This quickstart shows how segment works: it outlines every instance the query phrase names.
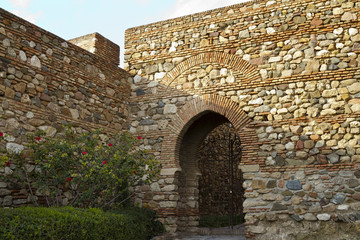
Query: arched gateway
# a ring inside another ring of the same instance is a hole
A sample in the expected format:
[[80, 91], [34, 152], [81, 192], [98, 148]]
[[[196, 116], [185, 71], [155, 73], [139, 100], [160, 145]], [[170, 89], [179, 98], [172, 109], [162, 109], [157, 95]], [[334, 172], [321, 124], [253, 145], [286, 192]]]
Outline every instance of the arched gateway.
[[[139, 186], [138, 202], [157, 211], [169, 232], [194, 230], [202, 211], [204, 185], [211, 185], [201, 179], [206, 173], [202, 168], [206, 160], [199, 164], [199, 147], [208, 133], [225, 123], [233, 125], [241, 143], [241, 156], [240, 168], [243, 173], [244, 200], [243, 205], [246, 223], [245, 232], [247, 237], [257, 239], [357, 239], [360, 211], [360, 134], [359, 130], [360, 114], [360, 56], [359, 1], [353, 0], [339, 1], [313, 1], [255, 0], [235, 5], [129, 29], [126, 32], [125, 68], [132, 74], [129, 114], [129, 123], [131, 131], [142, 136], [141, 146], [153, 152], [162, 164], [160, 179], [149, 186]], [[211, 150], [205, 150], [205, 157]], [[220, 166], [226, 172], [227, 166]]]
[[[208, 132], [222, 124], [232, 124], [241, 142], [242, 157], [240, 167], [244, 173], [246, 236], [256, 239], [357, 239], [360, 234], [360, 61], [360, 2], [356, 0], [318, 1], [253, 0], [230, 6], [128, 29], [125, 35], [125, 69], [118, 68], [120, 47], [96, 33], [68, 42], [0, 8], [0, 100], [0, 131], [5, 135], [1, 138], [0, 149], [16, 146], [20, 149], [26, 145], [25, 134], [44, 128], [50, 137], [60, 133], [63, 122], [71, 123], [78, 133], [102, 127], [108, 134], [128, 130], [141, 137], [139, 147], [149, 149], [162, 164], [159, 180], [149, 185], [139, 185], [134, 190], [138, 203], [156, 210], [169, 232], [188, 230], [197, 225], [201, 209], [198, 205], [199, 188], [197, 180], [202, 169], [198, 167], [197, 148]], [[19, 190], [10, 174], [16, 174], [12, 166], [0, 166], [0, 174], [8, 176], [10, 182], [0, 181], [0, 206], [17, 206], [29, 203], [30, 199], [25, 188]], [[81, 45], [95, 54], [90, 53], [76, 46]]]
[[[198, 224], [200, 212], [199, 211], [199, 191], [203, 190], [199, 188], [199, 178], [201, 175], [201, 171], [199, 167], [199, 150], [204, 140], [211, 131], [224, 124], [233, 126], [234, 134], [240, 137], [245, 134], [242, 130], [246, 124], [250, 123], [250, 118], [245, 114], [237, 104], [226, 98], [216, 95], [205, 95], [187, 102], [173, 117], [169, 129], [171, 129], [171, 137], [164, 139], [163, 146], [166, 151], [174, 153], [174, 162], [177, 168], [163, 168], [162, 174], [174, 178], [173, 192], [175, 196], [172, 204], [163, 205], [163, 208], [158, 209], [158, 212], [167, 214], [166, 218], [173, 215], [178, 231], [195, 231]], [[232, 165], [233, 169], [239, 166]]]

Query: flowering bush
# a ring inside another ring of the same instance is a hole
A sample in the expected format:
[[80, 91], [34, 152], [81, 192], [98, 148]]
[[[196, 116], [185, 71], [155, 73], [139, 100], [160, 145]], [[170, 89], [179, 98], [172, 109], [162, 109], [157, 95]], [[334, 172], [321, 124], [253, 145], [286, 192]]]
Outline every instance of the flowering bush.
[[[4, 149], [0, 149], [0, 153], [3, 153], [0, 156], [0, 167], [10, 167], [11, 163], [10, 160], [14, 155], [17, 155], [12, 153], [13, 152], [6, 152], [6, 151], [5, 147]], [[0, 141], [4, 139], [7, 136], [2, 132], [0, 132]], [[0, 179], [3, 180], [3, 176], [2, 175]]]
[[108, 139], [99, 130], [80, 135], [74, 134], [69, 127], [61, 137], [57, 138], [46, 138], [44, 132], [38, 132], [29, 136], [30, 142], [28, 146], [33, 152], [31, 158], [35, 167], [31, 167], [20, 153], [17, 158], [12, 157], [13, 161], [22, 170], [23, 174], [20, 174], [27, 183], [30, 193], [35, 201], [38, 198], [34, 195], [44, 195], [48, 206], [53, 206], [70, 205], [78, 207], [100, 207], [105, 208], [124, 203], [129, 198], [128, 187], [138, 184], [149, 182], [159, 172], [159, 164], [152, 155], [143, 150], [136, 149], [135, 145], [139, 140], [127, 133]]

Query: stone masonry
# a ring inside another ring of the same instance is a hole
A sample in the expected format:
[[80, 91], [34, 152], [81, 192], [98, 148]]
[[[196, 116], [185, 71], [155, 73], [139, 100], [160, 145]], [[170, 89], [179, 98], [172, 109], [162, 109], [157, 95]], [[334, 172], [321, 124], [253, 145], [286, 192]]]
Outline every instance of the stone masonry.
[[[209, 132], [225, 122], [230, 122], [236, 129], [243, 145], [243, 156], [239, 167], [243, 172], [245, 195], [244, 208], [246, 224], [246, 237], [257, 239], [356, 239], [360, 232], [360, 3], [356, 0], [255, 0], [244, 3], [128, 29], [126, 33], [124, 70], [118, 68], [118, 48], [99, 34], [86, 35], [68, 42], [5, 11], [0, 10], [0, 115], [0, 131], [7, 134], [0, 147], [23, 149], [26, 142], [26, 134], [39, 128], [45, 130], [49, 136], [56, 136], [62, 123], [72, 123], [79, 133], [92, 128], [103, 128], [110, 134], [127, 128], [134, 134], [142, 136], [140, 147], [151, 151], [163, 165], [159, 179], [151, 184], [135, 187], [136, 203], [157, 210], [168, 232], [191, 231], [196, 233], [199, 218], [198, 197], [198, 182], [200, 174], [197, 161], [197, 148]], [[0, 205], [5, 206], [28, 204], [27, 191], [12, 182], [0, 182]], [[2, 174], [11, 176], [13, 166], [1, 168]]]
[[243, 143], [243, 154], [240, 166], [244, 178], [245, 200], [243, 205], [246, 216], [246, 234], [248, 238], [265, 239], [355, 239], [359, 235], [360, 205], [360, 66], [360, 2], [353, 0], [296, 1], [284, 0], [255, 1], [245, 3], [129, 29], [126, 32], [125, 55], [125, 69], [134, 76], [131, 88], [129, 115], [131, 132], [143, 136], [143, 148], [151, 149], [160, 160], [163, 167], [159, 181], [147, 186], [138, 186], [138, 202], [157, 210], [163, 219], [168, 231], [196, 231], [199, 217], [198, 202], [198, 188], [199, 170], [197, 166], [196, 149], [205, 135], [215, 127], [227, 120], [235, 126]]
[[[113, 62], [93, 54], [5, 11], [0, 8], [0, 116], [0, 132], [5, 133], [5, 138], [0, 141], [0, 149], [23, 150], [27, 140], [26, 134], [40, 129], [45, 131], [48, 136], [54, 137], [60, 133], [62, 124], [70, 123], [78, 133], [88, 130], [101, 128], [110, 134], [115, 133], [127, 128], [129, 92], [130, 88], [128, 80], [130, 76], [126, 71], [118, 68], [119, 50]], [[0, 206], [15, 206], [31, 203], [30, 198], [23, 184], [19, 184], [13, 176], [15, 165], [0, 167], [0, 173], [7, 181], [0, 181]], [[64, 203], [71, 199], [71, 195], [65, 193]], [[100, 45], [96, 45], [99, 53], [103, 52]], [[22, 155], [27, 156], [27, 148]], [[41, 193], [37, 193], [40, 200]], [[30, 167], [29, 172], [35, 169]]]
[[119, 65], [120, 49], [120, 47], [114, 43], [104, 37], [98, 33], [92, 33], [94, 34], [90, 34], [69, 40], [69, 42], [70, 42], [104, 59], [109, 61], [113, 64], [115, 65]]

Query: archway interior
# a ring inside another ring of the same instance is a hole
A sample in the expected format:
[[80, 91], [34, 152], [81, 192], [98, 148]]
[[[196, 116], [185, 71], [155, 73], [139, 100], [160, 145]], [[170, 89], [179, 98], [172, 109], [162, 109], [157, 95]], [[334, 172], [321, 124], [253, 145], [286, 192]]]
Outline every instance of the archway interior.
[[[178, 187], [179, 195], [178, 212], [179, 220], [178, 225], [180, 231], [191, 231], [191, 228], [196, 228], [199, 223], [199, 218], [202, 213], [198, 210], [206, 208], [206, 206], [199, 206], [199, 193], [202, 189], [199, 190], [199, 183], [204, 185], [204, 182], [200, 183], [200, 180], [204, 172], [199, 168], [200, 160], [199, 162], [201, 151], [200, 153], [201, 146], [212, 131], [216, 130], [220, 126], [225, 125], [230, 126], [230, 123], [227, 118], [217, 113], [211, 111], [207, 111], [202, 113], [196, 118], [183, 135], [179, 150], [180, 164], [182, 170], [178, 176]], [[223, 174], [221, 177], [225, 177]]]
[[243, 199], [244, 201], [243, 179], [241, 171], [238, 166], [241, 161], [242, 150], [240, 138], [231, 123], [224, 123], [212, 130], [206, 137], [199, 147], [198, 156], [198, 164], [201, 175], [199, 179], [199, 204], [200, 226], [205, 227], [215, 227], [234, 226], [243, 223]]

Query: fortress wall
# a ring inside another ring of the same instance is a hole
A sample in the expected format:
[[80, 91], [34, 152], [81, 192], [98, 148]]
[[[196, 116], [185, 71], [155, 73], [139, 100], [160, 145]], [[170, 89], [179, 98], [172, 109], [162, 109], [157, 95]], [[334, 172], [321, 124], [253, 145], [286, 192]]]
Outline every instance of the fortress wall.
[[[311, 236], [315, 239], [329, 238], [336, 239], [358, 233], [357, 223], [359, 211], [360, 113], [360, 23], [360, 2], [353, 0], [291, 1], [287, 0], [255, 1], [249, 2], [128, 29], [125, 38], [125, 68], [133, 76], [130, 112], [131, 131], [144, 137], [142, 147], [150, 149], [157, 155], [163, 164], [162, 179], [150, 186], [138, 188], [139, 197], [137, 201], [157, 210], [163, 217], [169, 231], [196, 231], [196, 203], [186, 202], [195, 212], [194, 218], [182, 218], [180, 209], [184, 202], [179, 191], [178, 174], [183, 172], [177, 147], [190, 123], [204, 111], [213, 111], [225, 116], [236, 126], [243, 139], [243, 154], [241, 166], [245, 179], [246, 199], [244, 203], [247, 236], [262, 239], [300, 239]], [[251, 120], [245, 121], [244, 113]]]
[[[91, 53], [4, 10], [0, 8], [0, 132], [5, 133], [5, 138], [1, 140], [0, 149], [14, 147], [20, 149], [25, 145], [27, 140], [26, 135], [39, 129], [45, 130], [48, 136], [56, 137], [60, 133], [61, 125], [68, 123], [72, 125], [79, 134], [87, 130], [103, 128], [107, 133], [113, 134], [127, 129], [128, 107], [130, 86], [128, 81], [129, 73], [117, 67], [117, 63], [111, 62]], [[0, 169], [1, 173], [6, 179], [0, 184], [0, 206], [14, 206], [31, 203], [22, 184], [17, 184], [11, 176], [14, 165]], [[24, 155], [28, 154], [25, 149]]]

